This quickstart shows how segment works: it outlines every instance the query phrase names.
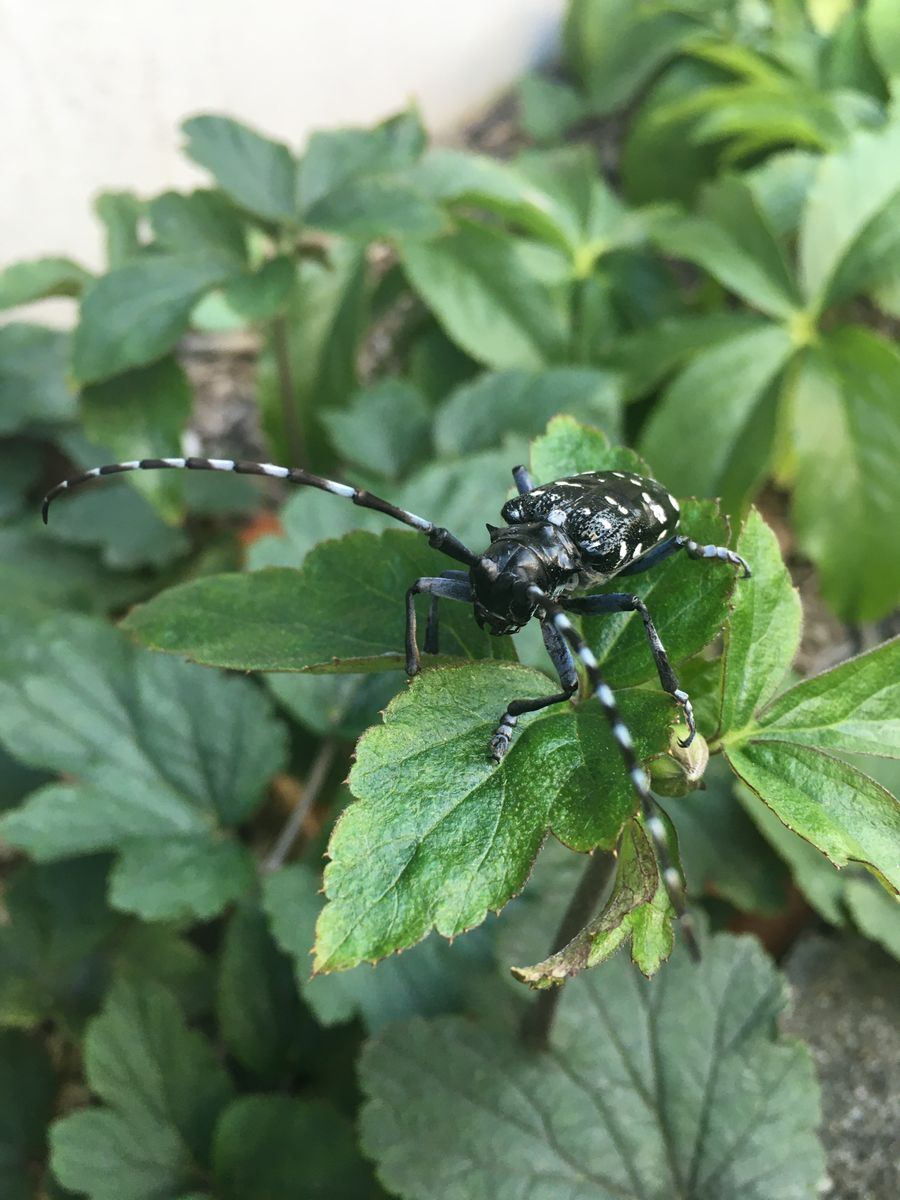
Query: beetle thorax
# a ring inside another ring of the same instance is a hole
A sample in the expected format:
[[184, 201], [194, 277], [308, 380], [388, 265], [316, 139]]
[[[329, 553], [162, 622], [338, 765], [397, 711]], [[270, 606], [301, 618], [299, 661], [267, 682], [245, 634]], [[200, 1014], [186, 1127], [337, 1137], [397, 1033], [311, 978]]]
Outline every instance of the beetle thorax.
[[569, 587], [578, 571], [577, 551], [565, 532], [553, 523], [542, 522], [517, 525], [500, 529], [488, 528], [492, 536], [491, 544], [469, 571], [475, 597], [474, 609], [477, 622], [496, 636], [516, 632], [532, 618], [539, 606], [527, 591], [533, 586], [554, 598]]

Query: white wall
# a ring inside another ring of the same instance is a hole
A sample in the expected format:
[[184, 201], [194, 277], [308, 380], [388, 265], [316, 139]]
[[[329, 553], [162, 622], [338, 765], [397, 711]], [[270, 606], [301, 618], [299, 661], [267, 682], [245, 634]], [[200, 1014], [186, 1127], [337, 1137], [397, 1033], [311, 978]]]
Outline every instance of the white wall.
[[0, 0], [0, 263], [59, 252], [99, 266], [100, 237], [89, 204], [95, 192], [112, 188], [151, 193], [167, 186], [186, 186], [200, 178], [179, 154], [178, 122], [197, 111], [219, 111], [238, 117], [298, 147], [309, 130], [346, 123], [369, 123], [418, 98], [430, 129], [442, 134], [480, 109], [527, 66], [551, 51], [565, 0], [244, 0]]

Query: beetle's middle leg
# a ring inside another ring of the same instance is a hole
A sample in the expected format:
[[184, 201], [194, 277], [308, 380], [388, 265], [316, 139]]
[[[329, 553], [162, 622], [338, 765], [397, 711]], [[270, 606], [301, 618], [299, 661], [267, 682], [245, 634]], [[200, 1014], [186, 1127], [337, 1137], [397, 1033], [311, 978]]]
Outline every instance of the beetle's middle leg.
[[565, 640], [553, 624], [546, 620], [541, 622], [542, 634], [547, 651], [559, 676], [563, 691], [548, 696], [511, 701], [490, 741], [490, 755], [498, 763], [508, 750], [518, 717], [524, 713], [533, 712], [571, 698], [578, 688], [578, 677], [571, 651]]
[[637, 612], [642, 619], [662, 688], [681, 705], [689, 732], [688, 737], [679, 743], [684, 747], [690, 745], [696, 735], [696, 727], [691, 703], [688, 694], [679, 687], [678, 680], [646, 605], [638, 596], [626, 593], [611, 593], [584, 597], [567, 598], [560, 601], [560, 606], [568, 611], [586, 615], [622, 612]]

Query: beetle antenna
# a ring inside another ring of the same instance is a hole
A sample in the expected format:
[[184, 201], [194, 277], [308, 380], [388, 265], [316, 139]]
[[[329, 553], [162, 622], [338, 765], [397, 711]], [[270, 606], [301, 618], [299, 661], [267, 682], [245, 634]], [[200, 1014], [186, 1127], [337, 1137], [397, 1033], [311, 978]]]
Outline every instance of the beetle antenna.
[[380, 512], [412, 528], [426, 536], [431, 546], [458, 561], [470, 566], [479, 558], [450, 532], [363, 489], [321, 477], [301, 468], [290, 468], [272, 464], [219, 459], [171, 457], [135, 460], [96, 467], [58, 484], [47, 493], [42, 504], [42, 518], [47, 524], [50, 504], [61, 494], [99, 477], [137, 470], [179, 469], [227, 472], [265, 476], [280, 479], [296, 485], [313, 487], [351, 500], [354, 504]]

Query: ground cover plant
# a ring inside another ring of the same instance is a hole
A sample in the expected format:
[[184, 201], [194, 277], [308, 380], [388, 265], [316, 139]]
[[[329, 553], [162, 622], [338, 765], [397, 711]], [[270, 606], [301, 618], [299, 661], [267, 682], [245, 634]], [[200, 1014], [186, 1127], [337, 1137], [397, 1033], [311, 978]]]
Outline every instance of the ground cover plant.
[[[567, 18], [564, 72], [521, 81], [522, 150], [502, 162], [469, 150], [432, 149], [414, 109], [371, 128], [319, 132], [298, 152], [224, 115], [187, 120], [184, 151], [210, 178], [194, 192], [99, 197], [109, 262], [97, 275], [64, 258], [12, 264], [0, 274], [3, 307], [65, 295], [78, 305], [72, 333], [20, 320], [0, 327], [0, 525], [5, 591], [0, 620], [0, 1192], [11, 1197], [83, 1195], [102, 1200], [536, 1196], [766, 1198], [814, 1196], [825, 1171], [815, 1074], [808, 1048], [778, 1033], [787, 987], [762, 944], [730, 931], [740, 919], [775, 920], [800, 893], [809, 919], [860, 932], [899, 957], [900, 817], [892, 759], [900, 758], [900, 640], [885, 640], [811, 678], [793, 674], [802, 606], [765, 511], [787, 495], [797, 560], [813, 564], [826, 603], [855, 628], [886, 616], [899, 601], [900, 360], [896, 349], [900, 135], [892, 101], [900, 28], [889, 4], [573, 1]], [[587, 696], [523, 718], [508, 755], [495, 766], [486, 747], [508, 699], [551, 691], [539, 637], [488, 638], [464, 606], [446, 606], [440, 653], [409, 686], [402, 671], [405, 588], [448, 565], [419, 537], [333, 495], [198, 473], [138, 471], [56, 502], [46, 531], [37, 512], [47, 485], [102, 462], [191, 453], [193, 391], [184, 334], [249, 330], [257, 340], [258, 442], [203, 451], [293, 464], [368, 487], [482, 547], [523, 461], [540, 483], [587, 470], [635, 470], [662, 480], [682, 501], [682, 531], [741, 553], [754, 578], [679, 555], [629, 582], [648, 606], [697, 713], [698, 739], [683, 751], [679, 709], [660, 689], [640, 618], [629, 612], [580, 620], [651, 776], [701, 934], [703, 961], [689, 961], [629, 782], [598, 703]]]

